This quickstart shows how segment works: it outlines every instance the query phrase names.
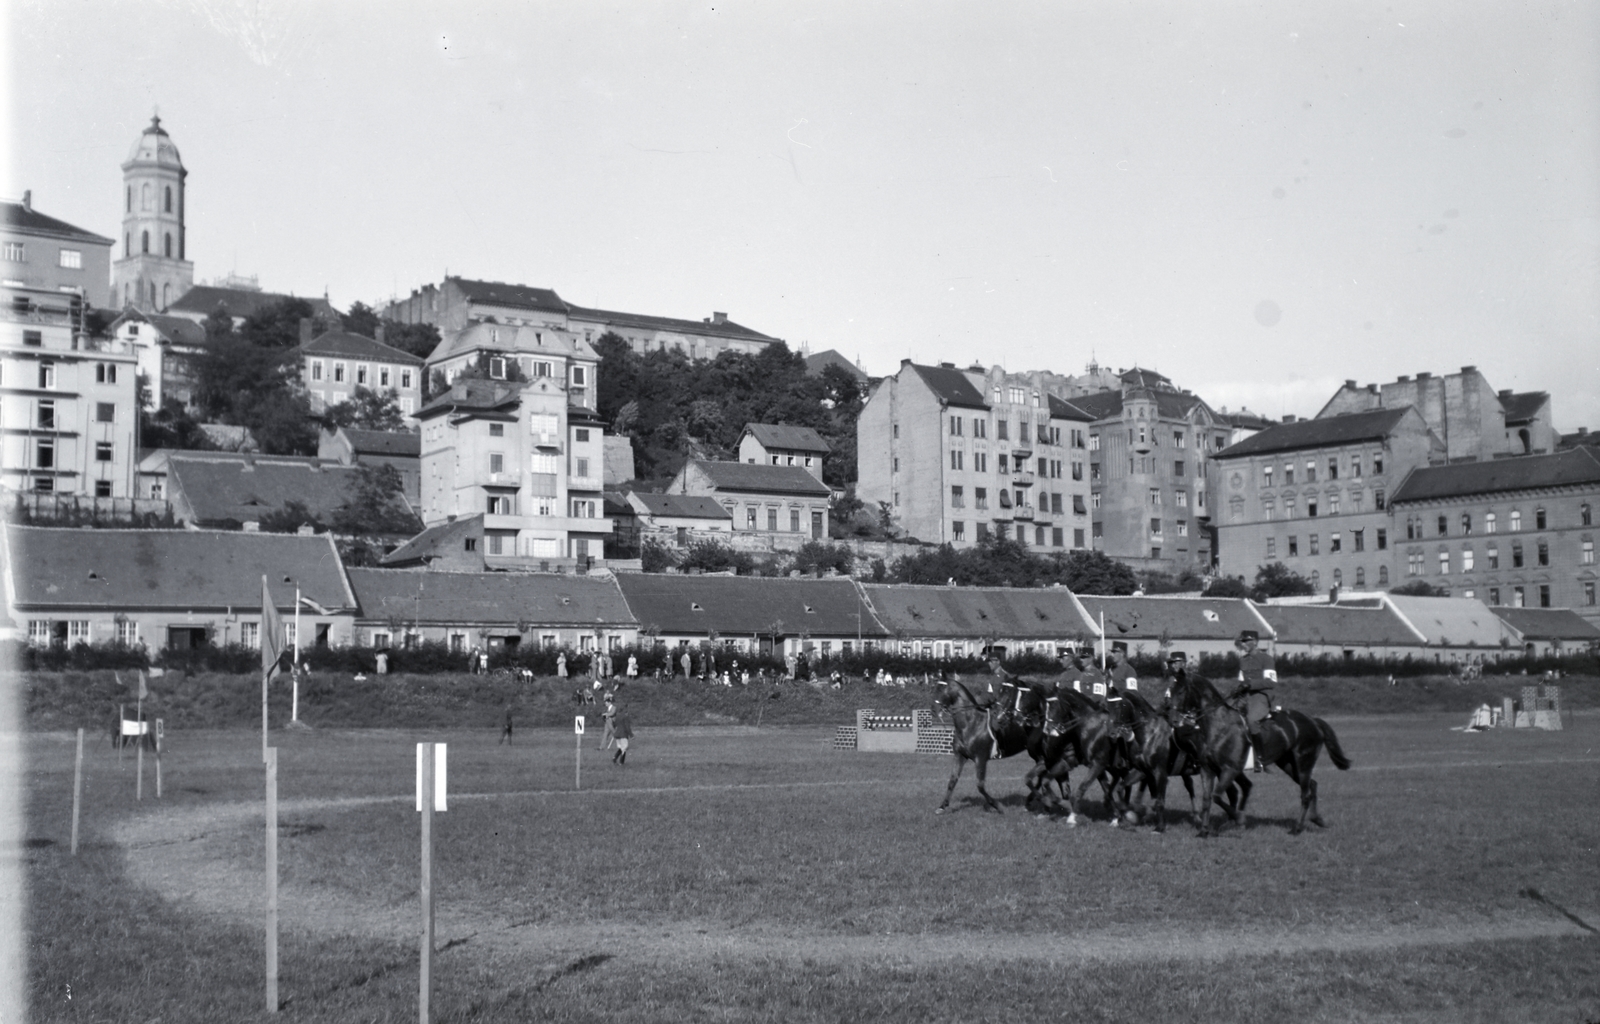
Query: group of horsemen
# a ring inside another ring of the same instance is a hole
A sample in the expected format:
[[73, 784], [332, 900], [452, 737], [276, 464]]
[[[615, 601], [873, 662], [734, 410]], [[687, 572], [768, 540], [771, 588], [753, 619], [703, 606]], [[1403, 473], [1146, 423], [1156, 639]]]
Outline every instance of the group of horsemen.
[[[1081, 649], [1064, 659], [1065, 679], [1055, 685], [1068, 686], [1097, 704], [1118, 726], [1120, 739], [1131, 739], [1139, 714], [1155, 712], [1140, 691], [1138, 675], [1120, 645], [1107, 654], [1103, 670], [1088, 651]], [[1276, 710], [1272, 692], [1278, 680], [1274, 655], [1259, 649], [1259, 632], [1243, 630], [1235, 641], [1239, 664], [1237, 684], [1227, 699], [1243, 713], [1250, 741], [1245, 768], [1258, 772], [1264, 770], [1260, 754], [1260, 726]], [[1030, 714], [1023, 706], [1021, 687], [1017, 687], [1014, 699], [998, 701], [995, 711], [998, 725], [1010, 718]], [[1171, 699], [1173, 683], [1186, 668], [1186, 656], [1174, 653], [1168, 660], [1163, 704]], [[1017, 679], [1004, 670], [997, 658], [990, 661], [991, 671], [1008, 687]]]

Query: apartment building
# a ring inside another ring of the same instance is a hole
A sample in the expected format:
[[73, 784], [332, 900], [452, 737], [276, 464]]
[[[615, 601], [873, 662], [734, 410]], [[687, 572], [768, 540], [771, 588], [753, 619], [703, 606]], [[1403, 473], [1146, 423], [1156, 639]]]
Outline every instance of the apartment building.
[[133, 498], [138, 419], [136, 354], [123, 342], [92, 340], [83, 331], [83, 297], [49, 289], [0, 284], [0, 446], [0, 484], [12, 490], [118, 498]]
[[1459, 373], [1440, 376], [1427, 372], [1398, 377], [1393, 383], [1358, 386], [1354, 380], [1346, 380], [1317, 415], [1318, 419], [1350, 412], [1416, 407], [1427, 425], [1445, 446], [1444, 459], [1449, 462], [1484, 460], [1512, 455], [1541, 454], [1556, 451], [1560, 436], [1554, 427], [1550, 396], [1545, 392], [1517, 392], [1493, 389], [1474, 365], [1462, 366]]
[[424, 361], [418, 357], [374, 339], [340, 330], [326, 332], [300, 345], [301, 379], [310, 396], [312, 411], [317, 413], [350, 400], [357, 388], [363, 388], [379, 394], [391, 394], [402, 413], [410, 417], [421, 406]]
[[110, 254], [114, 241], [35, 210], [29, 190], [19, 203], [0, 202], [0, 277], [25, 287], [78, 294], [92, 307], [107, 308], [113, 300], [109, 288]]
[[1445, 459], [1445, 446], [1413, 405], [1281, 423], [1214, 454], [1220, 508], [1216, 524], [1219, 569], [1223, 574], [1253, 579], [1258, 567], [1280, 561], [1318, 587], [1375, 588], [1391, 586], [1397, 537], [1389, 504], [1401, 481], [1414, 470]]
[[824, 461], [831, 449], [814, 428], [793, 426], [786, 424], [768, 424], [752, 423], [745, 426], [738, 447], [738, 461], [748, 464], [801, 467], [821, 482]]
[[1418, 468], [1409, 473], [1392, 495], [1391, 505], [1395, 534], [1393, 561], [1397, 582], [1421, 579], [1449, 590], [1453, 596], [1474, 597], [1490, 605], [1517, 608], [1570, 608], [1590, 621], [1600, 623], [1596, 591], [1600, 583], [1600, 567], [1596, 561], [1595, 511], [1600, 507], [1600, 454], [1583, 447], [1550, 454]]
[[723, 352], [755, 353], [780, 340], [738, 324], [719, 311], [699, 321], [583, 307], [567, 302], [551, 289], [446, 276], [441, 284], [414, 289], [409, 297], [389, 303], [379, 310], [379, 316], [401, 322], [435, 324], [445, 337], [476, 324], [490, 322], [506, 326], [566, 331], [590, 344], [609, 332], [623, 338], [637, 353], [673, 349], [695, 358], [713, 358]]
[[1091, 418], [1088, 451], [1094, 548], [1114, 557], [1163, 561], [1178, 567], [1208, 568], [1215, 559], [1210, 531], [1215, 490], [1209, 457], [1225, 446], [1232, 427], [1196, 396], [1147, 371], [1131, 371], [1136, 375], [1121, 388], [1072, 398], [1072, 404]]
[[970, 546], [993, 534], [1048, 551], [1088, 547], [1091, 524], [1087, 463], [1090, 414], [1050, 393], [1041, 374], [1009, 374], [1000, 368], [926, 366], [903, 360], [898, 372], [876, 384], [858, 420], [858, 497], [869, 505], [886, 504], [900, 528], [922, 541]]

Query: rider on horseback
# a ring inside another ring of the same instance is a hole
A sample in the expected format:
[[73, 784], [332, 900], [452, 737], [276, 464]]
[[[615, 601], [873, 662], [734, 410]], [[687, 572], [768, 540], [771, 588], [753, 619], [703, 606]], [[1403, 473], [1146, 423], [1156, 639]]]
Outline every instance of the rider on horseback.
[[1240, 662], [1239, 684], [1230, 696], [1230, 702], [1243, 698], [1245, 702], [1244, 710], [1251, 747], [1245, 768], [1259, 773], [1264, 770], [1260, 755], [1260, 725], [1273, 711], [1272, 689], [1278, 681], [1274, 658], [1271, 654], [1257, 650], [1259, 635], [1255, 630], [1242, 630], [1235, 642]]
[[1137, 673], [1128, 661], [1126, 643], [1113, 643], [1105, 671], [1105, 706], [1117, 728], [1117, 738], [1131, 742], [1137, 714], [1123, 695], [1124, 691], [1138, 692]]

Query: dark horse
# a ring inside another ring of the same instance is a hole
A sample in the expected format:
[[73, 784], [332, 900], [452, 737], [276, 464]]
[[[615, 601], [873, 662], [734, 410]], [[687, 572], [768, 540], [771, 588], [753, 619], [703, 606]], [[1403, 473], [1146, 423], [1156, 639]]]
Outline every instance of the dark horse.
[[[1059, 687], [1046, 701], [1041, 748], [1035, 754], [1036, 765], [1028, 774], [1029, 800], [1048, 791], [1045, 787], [1047, 778], [1056, 782], [1068, 800], [1068, 825], [1076, 826], [1078, 807], [1088, 786], [1106, 772], [1114, 754], [1115, 725], [1110, 714], [1089, 698], [1074, 690]], [[1080, 766], [1089, 770], [1075, 792], [1067, 783], [1070, 769]], [[1106, 803], [1111, 804], [1109, 789]]]
[[[1223, 790], [1241, 780], [1249, 738], [1243, 713], [1224, 700], [1212, 684], [1195, 676], [1181, 681], [1182, 693], [1175, 687], [1180, 713], [1192, 717], [1199, 734], [1194, 748], [1203, 779], [1203, 790], [1200, 835], [1210, 835], [1210, 807], [1220, 782]], [[1337, 769], [1346, 770], [1352, 765], [1341, 749], [1334, 732], [1326, 722], [1295, 711], [1276, 711], [1260, 724], [1260, 753], [1263, 763], [1279, 766], [1300, 788], [1302, 813], [1291, 834], [1303, 832], [1307, 819], [1326, 828], [1316, 806], [1317, 785], [1311, 774], [1324, 745]], [[1242, 821], [1243, 801], [1239, 807]]]
[[1149, 794], [1157, 832], [1165, 831], [1165, 798], [1170, 772], [1174, 762], [1173, 727], [1164, 715], [1148, 703], [1137, 690], [1127, 690], [1120, 694], [1126, 706], [1125, 721], [1131, 727], [1132, 739], [1118, 740], [1118, 755], [1111, 768], [1116, 781], [1112, 788], [1112, 825], [1116, 824], [1130, 810], [1132, 788], [1137, 783]]
[[1043, 699], [1036, 687], [1006, 681], [996, 697], [979, 700], [964, 683], [949, 680], [941, 686], [935, 697], [936, 710], [949, 713], [954, 726], [953, 750], [954, 766], [944, 799], [935, 812], [944, 814], [966, 762], [974, 762], [977, 788], [987, 807], [998, 812], [1002, 810], [985, 788], [987, 765], [991, 759], [1002, 759], [1028, 750], [1030, 737], [1043, 725]]

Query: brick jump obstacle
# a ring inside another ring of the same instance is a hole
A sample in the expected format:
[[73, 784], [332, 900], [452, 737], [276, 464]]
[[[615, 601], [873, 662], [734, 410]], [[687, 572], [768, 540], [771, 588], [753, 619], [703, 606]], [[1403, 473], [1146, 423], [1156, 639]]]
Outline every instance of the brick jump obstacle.
[[855, 726], [837, 726], [832, 745], [832, 749], [883, 752], [947, 754], [952, 752], [954, 727], [936, 724], [931, 709], [918, 709], [908, 714], [880, 714], [872, 709], [857, 709]]

